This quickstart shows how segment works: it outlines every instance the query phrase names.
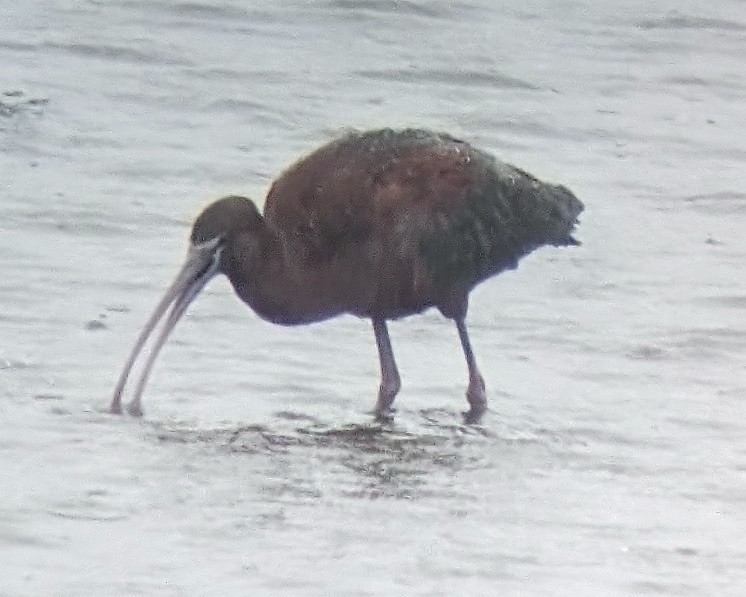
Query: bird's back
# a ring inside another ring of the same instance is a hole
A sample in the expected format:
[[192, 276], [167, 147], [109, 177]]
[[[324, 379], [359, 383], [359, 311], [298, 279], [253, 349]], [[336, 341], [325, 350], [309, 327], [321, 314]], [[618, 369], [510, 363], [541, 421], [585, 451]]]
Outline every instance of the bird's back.
[[318, 292], [334, 293], [333, 285], [340, 289], [340, 310], [366, 316], [378, 313], [387, 317], [399, 317], [434, 305], [451, 317], [459, 309], [473, 286], [499, 271], [516, 267], [518, 259], [543, 245], [577, 244], [571, 234], [583, 206], [567, 188], [543, 183], [530, 175], [448, 135], [419, 130], [384, 130], [348, 134], [318, 149], [289, 168], [274, 183], [265, 202], [265, 218], [269, 226], [278, 231], [298, 267], [308, 275], [309, 292], [313, 292], [313, 280], [322, 280]]

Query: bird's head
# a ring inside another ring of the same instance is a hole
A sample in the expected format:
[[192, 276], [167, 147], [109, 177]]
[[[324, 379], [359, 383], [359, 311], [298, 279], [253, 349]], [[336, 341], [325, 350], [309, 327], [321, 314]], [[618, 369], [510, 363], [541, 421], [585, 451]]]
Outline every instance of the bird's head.
[[204, 245], [219, 238], [221, 243], [228, 242], [242, 232], [248, 232], [262, 224], [262, 217], [255, 205], [250, 199], [239, 196], [228, 196], [217, 200], [206, 207], [195, 220], [191, 230], [190, 241], [192, 246]]
[[226, 272], [226, 254], [243, 233], [250, 234], [263, 225], [262, 217], [252, 201], [241, 196], [229, 196], [217, 200], [206, 207], [196, 219], [192, 227], [186, 261], [145, 325], [130, 354], [115, 389], [111, 407], [112, 412], [121, 412], [121, 395], [132, 367], [148, 339], [168, 311], [160, 333], [153, 343], [150, 354], [144, 366], [129, 409], [132, 414], [141, 415], [140, 401], [149, 373], [161, 348], [187, 308], [205, 286], [215, 275]]

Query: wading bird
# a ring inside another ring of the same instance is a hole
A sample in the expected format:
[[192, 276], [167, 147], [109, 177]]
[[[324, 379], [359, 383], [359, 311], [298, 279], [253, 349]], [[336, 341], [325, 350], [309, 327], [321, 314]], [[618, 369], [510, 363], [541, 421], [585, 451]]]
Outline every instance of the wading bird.
[[295, 325], [316, 322], [347, 313], [371, 319], [380, 361], [381, 377], [375, 414], [386, 419], [401, 385], [386, 322], [434, 307], [455, 322], [468, 369], [468, 421], [479, 421], [487, 406], [484, 380], [478, 369], [465, 324], [469, 293], [476, 285], [506, 269], [515, 269], [519, 259], [543, 245], [578, 245], [571, 234], [584, 205], [565, 187], [548, 184], [452, 136], [427, 131], [385, 129], [347, 134], [319, 148], [287, 169], [271, 186], [262, 215], [251, 200], [238, 196], [223, 197], [206, 207], [193, 224], [187, 260], [139, 336], [115, 388], [110, 411], [121, 413], [121, 396], [129, 374], [146, 341], [168, 310], [168, 315], [146, 361], [128, 409], [130, 415], [141, 415], [141, 396], [154, 361], [172, 329], [207, 282], [217, 274], [226, 274], [238, 296], [263, 319], [276, 324]]

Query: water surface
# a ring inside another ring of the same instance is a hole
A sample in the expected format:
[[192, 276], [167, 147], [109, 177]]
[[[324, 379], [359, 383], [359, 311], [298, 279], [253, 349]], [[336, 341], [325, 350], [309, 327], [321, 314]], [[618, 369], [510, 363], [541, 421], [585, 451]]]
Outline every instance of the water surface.
[[[746, 390], [744, 125], [746, 12], [737, 0], [605, 3], [535, 0], [496, 7], [490, 2], [319, 1], [315, 2], [41, 2], [2, 8], [0, 99], [0, 414], [0, 595], [657, 595], [743, 595], [746, 588], [744, 405]], [[261, 200], [271, 179], [288, 163], [341, 130], [387, 125], [423, 125], [462, 136], [541, 177], [568, 185], [586, 204], [578, 250], [545, 249], [473, 292], [469, 323], [492, 403], [481, 427], [462, 426], [466, 373], [454, 328], [433, 312], [392, 325], [392, 337], [404, 383], [395, 424], [378, 427], [370, 419], [379, 374], [370, 324], [350, 317], [294, 330], [264, 324], [234, 297], [226, 281], [216, 281], [190, 311], [161, 357], [145, 398], [144, 420], [110, 416], [105, 410], [118, 370], [147, 315], [182, 260], [190, 222], [205, 202], [224, 193], [242, 192]]]

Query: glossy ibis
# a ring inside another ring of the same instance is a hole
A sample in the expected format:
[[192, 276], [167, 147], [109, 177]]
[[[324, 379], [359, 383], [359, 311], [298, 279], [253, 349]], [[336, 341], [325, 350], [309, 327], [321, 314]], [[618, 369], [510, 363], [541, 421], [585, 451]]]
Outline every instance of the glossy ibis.
[[388, 417], [401, 384], [387, 329], [387, 321], [435, 308], [455, 322], [468, 367], [468, 420], [477, 422], [487, 407], [485, 388], [465, 326], [469, 293], [477, 284], [504, 270], [516, 268], [519, 259], [543, 245], [578, 245], [572, 234], [583, 205], [567, 188], [546, 183], [450, 135], [420, 130], [382, 130], [349, 133], [311, 152], [280, 175], [268, 192], [263, 215], [251, 200], [238, 196], [223, 197], [206, 207], [193, 224], [186, 263], [148, 321], [129, 356], [114, 391], [111, 412], [121, 413], [121, 396], [132, 366], [154, 328], [168, 311], [168, 315], [146, 361], [128, 409], [132, 415], [141, 415], [141, 398], [150, 370], [164, 342], [191, 302], [214, 275], [226, 274], [238, 296], [264, 320], [285, 325], [313, 323], [347, 313], [371, 319], [380, 359], [381, 379], [375, 411], [379, 417]]

